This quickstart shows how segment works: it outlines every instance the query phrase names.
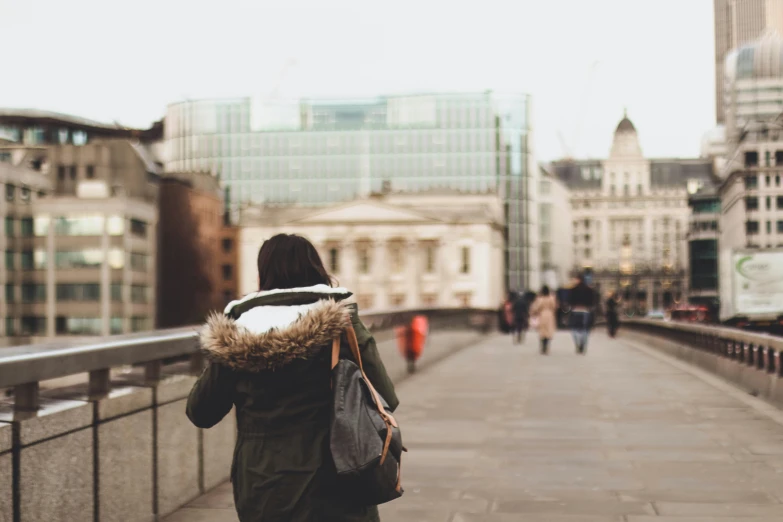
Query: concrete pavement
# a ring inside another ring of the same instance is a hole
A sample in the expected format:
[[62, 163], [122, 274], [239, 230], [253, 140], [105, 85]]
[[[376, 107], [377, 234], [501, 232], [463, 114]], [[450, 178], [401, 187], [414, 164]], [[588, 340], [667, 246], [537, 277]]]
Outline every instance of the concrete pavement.
[[[529, 335], [525, 346], [513, 346], [508, 337], [491, 336], [405, 381], [398, 389], [402, 404], [397, 414], [409, 452], [404, 461], [405, 496], [381, 509], [383, 522], [620, 522], [769, 522], [783, 520], [783, 416], [763, 403], [696, 370], [621, 339], [609, 340], [600, 330], [594, 334], [586, 356], [576, 356], [568, 334], [558, 332], [549, 356], [538, 356], [536, 335]], [[235, 521], [229, 484], [224, 485], [168, 518], [166, 522]]]

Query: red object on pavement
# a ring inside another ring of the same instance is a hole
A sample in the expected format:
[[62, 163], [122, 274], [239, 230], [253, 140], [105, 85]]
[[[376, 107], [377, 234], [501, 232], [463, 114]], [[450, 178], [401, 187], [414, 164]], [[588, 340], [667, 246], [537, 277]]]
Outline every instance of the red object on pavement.
[[422, 354], [428, 333], [429, 327], [427, 317], [422, 315], [416, 315], [412, 320], [409, 326], [400, 326], [395, 329], [400, 352], [406, 360], [418, 360]]

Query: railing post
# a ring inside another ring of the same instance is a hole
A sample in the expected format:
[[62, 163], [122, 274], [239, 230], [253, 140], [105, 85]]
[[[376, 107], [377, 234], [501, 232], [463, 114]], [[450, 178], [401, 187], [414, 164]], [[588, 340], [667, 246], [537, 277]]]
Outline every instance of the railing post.
[[39, 393], [39, 382], [33, 382], [20, 385], [14, 386], [14, 409], [19, 412], [28, 411], [36, 411], [40, 408]]
[[102, 396], [108, 394], [110, 390], [110, 370], [108, 368], [104, 369], [94, 370], [89, 372], [89, 376], [88, 393], [90, 397]]
[[144, 376], [145, 382], [150, 383], [156, 383], [161, 380], [162, 368], [162, 361], [158, 360], [154, 360], [156, 361], [151, 361], [144, 364]]

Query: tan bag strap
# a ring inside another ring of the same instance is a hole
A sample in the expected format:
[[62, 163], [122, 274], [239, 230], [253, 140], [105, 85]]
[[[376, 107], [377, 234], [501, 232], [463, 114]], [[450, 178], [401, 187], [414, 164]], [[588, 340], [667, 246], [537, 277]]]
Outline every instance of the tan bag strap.
[[[351, 352], [370, 391], [374, 398], [379, 413], [385, 422], [396, 428], [398, 425], [394, 417], [383, 408], [381, 397], [375, 389], [371, 382], [367, 377], [364, 371], [361, 355], [355, 331], [351, 325], [346, 327], [345, 332]], [[339, 361], [340, 341], [340, 337], [333, 338], [332, 349], [332, 370], [336, 366]]]

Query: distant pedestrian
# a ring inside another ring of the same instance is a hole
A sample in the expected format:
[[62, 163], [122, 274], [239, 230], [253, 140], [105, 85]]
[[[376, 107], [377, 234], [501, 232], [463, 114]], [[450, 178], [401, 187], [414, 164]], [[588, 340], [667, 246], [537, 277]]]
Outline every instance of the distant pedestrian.
[[619, 315], [618, 311], [619, 303], [619, 295], [615, 292], [610, 295], [605, 304], [606, 315], [609, 337], [614, 338], [619, 328]]
[[530, 308], [530, 314], [538, 319], [538, 331], [541, 344], [541, 354], [547, 355], [549, 344], [555, 333], [556, 329], [556, 313], [557, 305], [555, 297], [550, 292], [548, 286], [544, 285]]
[[507, 297], [503, 304], [503, 321], [507, 328], [504, 332], [512, 332], [512, 341], [513, 339], [514, 317], [513, 306], [516, 296], [514, 292], [509, 292]]
[[512, 330], [515, 344], [523, 344], [525, 339], [525, 334], [529, 326], [529, 317], [528, 302], [526, 296], [521, 292], [512, 303], [512, 320], [513, 318]]
[[586, 282], [584, 274], [580, 274], [578, 278], [578, 282], [576, 286], [569, 291], [569, 302], [571, 306], [570, 325], [576, 348], [578, 354], [584, 354], [586, 350], [589, 334], [592, 324], [592, 316], [596, 302], [595, 292]]

